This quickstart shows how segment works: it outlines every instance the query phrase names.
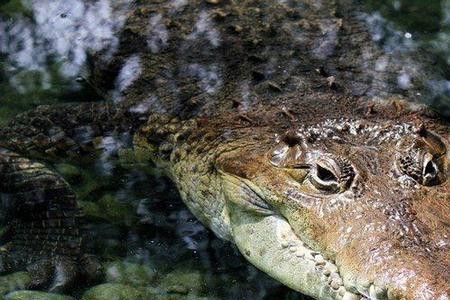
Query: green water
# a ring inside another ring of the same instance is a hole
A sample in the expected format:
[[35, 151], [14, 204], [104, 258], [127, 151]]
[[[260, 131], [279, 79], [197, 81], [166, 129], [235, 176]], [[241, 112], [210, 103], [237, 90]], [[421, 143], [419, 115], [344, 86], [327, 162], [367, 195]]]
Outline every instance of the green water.
[[[246, 262], [232, 245], [216, 238], [195, 219], [181, 202], [172, 184], [153, 168], [136, 164], [132, 157], [112, 167], [112, 172], [101, 172], [99, 168], [61, 164], [55, 166], [73, 186], [82, 206], [88, 214], [93, 246], [104, 259], [107, 272], [106, 282], [123, 284], [129, 288], [128, 295], [145, 290], [146, 295], [158, 295], [159, 299], [304, 299], [308, 298], [292, 291], [273, 280]], [[4, 123], [19, 113], [43, 104], [67, 102], [104, 101], [105, 93], [95, 89], [89, 82], [89, 57], [80, 65], [70, 65], [75, 71], [69, 74], [64, 73], [70, 58], [58, 56], [58, 52], [52, 51], [52, 45], [39, 45], [39, 33], [35, 32], [34, 12], [30, 7], [31, 1], [3, 0], [0, 4], [0, 32], [3, 36], [0, 48], [0, 125]], [[430, 51], [436, 55], [436, 67], [447, 74], [450, 63], [450, 1], [405, 0], [401, 1], [366, 1], [367, 13], [383, 19], [381, 30], [388, 32], [384, 26], [393, 28], [401, 34], [413, 39], [424, 51]], [[441, 81], [436, 87], [433, 100], [423, 100], [432, 103], [437, 107], [447, 109], [450, 84]], [[22, 57], [15, 57], [27, 48], [27, 29], [41, 53], [24, 52]], [[80, 297], [88, 287], [79, 286], [72, 296]], [[17, 31], [15, 35], [5, 36], [13, 30]], [[22, 35], [24, 40], [15, 38]], [[54, 18], [64, 18], [63, 14]], [[30, 59], [27, 55], [37, 55]]]

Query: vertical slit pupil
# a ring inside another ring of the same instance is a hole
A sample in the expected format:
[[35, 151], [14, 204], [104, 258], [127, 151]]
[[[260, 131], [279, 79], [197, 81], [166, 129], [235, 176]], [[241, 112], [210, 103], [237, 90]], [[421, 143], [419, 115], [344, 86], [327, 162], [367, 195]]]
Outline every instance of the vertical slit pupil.
[[317, 176], [320, 180], [325, 181], [337, 181], [337, 179], [335, 175], [329, 170], [319, 165], [317, 167]]

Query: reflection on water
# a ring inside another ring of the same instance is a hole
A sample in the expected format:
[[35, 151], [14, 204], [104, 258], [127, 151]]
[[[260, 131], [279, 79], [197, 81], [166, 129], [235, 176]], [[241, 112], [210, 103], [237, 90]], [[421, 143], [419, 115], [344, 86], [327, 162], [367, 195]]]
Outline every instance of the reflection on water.
[[120, 99], [120, 93], [132, 84], [135, 79], [139, 76], [141, 72], [141, 68], [140, 59], [138, 55], [133, 55], [125, 61], [124, 65], [121, 69], [118, 75], [116, 80], [114, 92], [115, 94], [113, 98], [114, 100], [119, 101]]
[[188, 36], [188, 40], [196, 40], [203, 37], [214, 47], [219, 46], [220, 42], [220, 37], [218, 31], [214, 27], [213, 23], [212, 23], [209, 15], [205, 12], [201, 12], [199, 16], [198, 20], [195, 24], [192, 33]]
[[[90, 3], [78, 0], [68, 1], [23, 1], [24, 9], [31, 11], [33, 19], [22, 16], [16, 16], [8, 18], [1, 23], [0, 32], [1, 42], [0, 51], [8, 55], [7, 67], [28, 70], [39, 70], [48, 77], [48, 61], [59, 64], [59, 75], [66, 77], [74, 77], [79, 75], [85, 63], [89, 52], [105, 50], [105, 57], [114, 52], [117, 46], [118, 40], [114, 34], [121, 28], [126, 17], [126, 1], [115, 1], [114, 5], [123, 7], [112, 9], [110, 1], [98, 1]], [[43, 88], [48, 87], [48, 83], [43, 82]]]
[[91, 52], [102, 53], [101, 58], [107, 59], [116, 49], [118, 42], [116, 34], [125, 21], [128, 1], [91, 1], [72, 0], [68, 1], [8, 1], [3, 6], [5, 13], [0, 19], [0, 52], [3, 58], [1, 73], [3, 83], [0, 87], [0, 91], [4, 96], [10, 107], [4, 108], [0, 116], [12, 116], [20, 110], [42, 103], [52, 103], [63, 98], [67, 101], [75, 101], [81, 98], [88, 97], [92, 98], [97, 94], [91, 89], [82, 90], [86, 84], [82, 79], [88, 76], [86, 69], [86, 63]]
[[169, 38], [167, 29], [165, 25], [162, 21], [162, 16], [159, 14], [155, 14], [157, 15], [151, 17], [149, 27], [150, 25], [151, 29], [147, 42], [150, 49], [153, 53], [157, 53], [165, 47], [167, 46], [168, 38]]
[[[81, 204], [92, 220], [90, 231], [94, 233], [93, 239], [94, 249], [103, 257], [107, 258], [106, 269], [108, 282], [124, 283], [133, 286], [146, 286], [150, 294], [157, 295], [167, 293], [167, 299], [196, 299], [194, 295], [202, 296], [208, 299], [272, 299], [275, 295], [281, 299], [304, 299], [281, 286], [245, 262], [237, 250], [228, 243], [214, 237], [212, 233], [205, 229], [180, 201], [176, 192], [171, 184], [154, 170], [149, 173], [148, 166], [139, 166], [123, 161], [126, 168], [120, 167], [114, 169], [114, 173], [94, 181], [92, 177], [98, 178], [98, 170], [84, 171], [76, 176], [71, 177], [71, 182], [81, 197]], [[183, 291], [187, 288], [192, 291]]]
[[[367, 19], [371, 27], [373, 38], [381, 43], [385, 52], [400, 51], [410, 51], [414, 50], [430, 52], [435, 54], [435, 61], [429, 63], [433, 65], [434, 70], [441, 69], [444, 75], [440, 79], [432, 78], [426, 78], [426, 88], [429, 93], [425, 97], [421, 97], [421, 101], [434, 105], [448, 116], [450, 91], [450, 82], [446, 76], [450, 62], [449, 50], [450, 44], [450, 1], [446, 0], [425, 2], [420, 0], [406, 1], [395, 0], [387, 1], [374, 1], [368, 0], [364, 1], [372, 12], [368, 15]], [[411, 88], [413, 74], [417, 74], [422, 77], [426, 77], [426, 73], [419, 69], [415, 69], [415, 63], [407, 62], [403, 71], [397, 76], [397, 82], [400, 88], [405, 89]]]
[[[73, 186], [88, 217], [93, 246], [105, 261], [106, 282], [125, 284], [130, 295], [139, 289], [162, 299], [274, 299], [302, 299], [306, 298], [287, 289], [246, 263], [234, 246], [216, 238], [197, 221], [181, 202], [173, 186], [155, 169], [124, 158], [118, 163], [109, 159], [117, 153], [120, 144], [129, 144], [131, 137], [126, 134], [118, 136], [105, 136], [100, 142], [104, 151], [97, 164], [91, 168], [62, 164], [55, 166]], [[129, 0], [113, 1], [104, 0], [92, 1], [71, 0], [59, 1], [26, 1], [12, 0], [0, 5], [0, 102], [0, 122], [37, 105], [46, 103], [98, 100], [106, 96], [89, 84], [90, 59], [95, 52], [95, 59], [107, 62], [118, 49], [120, 41], [117, 34], [125, 23], [131, 4]], [[388, 84], [386, 70], [396, 64], [395, 85], [402, 90], [412, 90], [419, 77], [431, 92], [424, 101], [446, 108], [450, 91], [450, 81], [436, 78], [424, 78], [416, 63], [403, 57], [404, 53], [429, 49], [436, 53], [440, 69], [446, 71], [450, 62], [450, 1], [434, 1], [429, 10], [430, 17], [417, 16], [417, 10], [422, 8], [420, 1], [396, 1], [366, 1], [370, 10], [362, 16], [370, 27], [372, 39], [380, 45], [383, 52], [373, 65], [364, 65], [366, 59], [370, 61], [370, 52], [360, 63], [371, 77], [373, 93], [383, 90]], [[224, 86], [223, 67], [218, 59], [216, 63], [204, 64], [187, 61], [178, 74], [184, 78], [195, 78], [199, 90], [211, 97]], [[139, 53], [127, 58], [114, 81], [112, 90], [107, 93], [108, 99], [120, 102], [123, 92], [141, 75], [143, 62]], [[213, 49], [219, 47], [222, 41], [219, 31], [215, 28], [212, 16], [206, 11], [199, 11], [198, 16], [185, 40], [187, 49], [190, 41], [202, 39]], [[150, 53], [157, 54], [165, 50], [171, 38], [163, 15], [156, 13], [149, 17], [146, 44]], [[322, 35], [315, 43], [313, 53], [319, 59], [331, 56], [335, 50], [339, 23], [331, 19], [322, 30]], [[131, 112], [143, 113], [156, 106], [156, 111], [164, 111], [157, 96], [149, 95], [142, 102], [131, 108]], [[245, 112], [254, 100], [249, 81], [239, 82], [242, 101], [241, 109]], [[279, 71], [274, 57], [260, 73], [253, 73], [255, 78], [269, 78]], [[189, 1], [172, 0], [170, 14], [182, 13]], [[297, 29], [289, 31], [299, 44], [305, 39], [306, 32]], [[79, 139], [92, 140], [91, 128], [80, 128]], [[289, 73], [299, 65], [295, 61], [283, 71]], [[425, 31], [418, 31], [415, 21], [427, 25]], [[74, 296], [82, 295], [87, 287], [79, 286]], [[295, 5], [294, 1], [277, 1], [285, 5]], [[313, 1], [317, 8], [321, 8], [321, 1]], [[439, 16], [438, 21], [430, 16]]]

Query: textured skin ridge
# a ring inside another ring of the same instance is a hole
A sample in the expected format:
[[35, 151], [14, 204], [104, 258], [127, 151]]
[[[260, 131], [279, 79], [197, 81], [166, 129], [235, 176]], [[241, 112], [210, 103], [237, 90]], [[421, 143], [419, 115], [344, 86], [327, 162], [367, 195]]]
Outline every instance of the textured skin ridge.
[[54, 160], [71, 159], [77, 161], [96, 159], [95, 153], [102, 152], [102, 138], [109, 134], [119, 136], [126, 133], [133, 134], [133, 128], [143, 121], [139, 120], [140, 116], [136, 116], [119, 105], [104, 103], [86, 103], [84, 104], [65, 104], [54, 107], [50, 106], [40, 106], [36, 109], [19, 115], [4, 127], [0, 129], [0, 146], [19, 153], [23, 153], [28, 156], [48, 160]]

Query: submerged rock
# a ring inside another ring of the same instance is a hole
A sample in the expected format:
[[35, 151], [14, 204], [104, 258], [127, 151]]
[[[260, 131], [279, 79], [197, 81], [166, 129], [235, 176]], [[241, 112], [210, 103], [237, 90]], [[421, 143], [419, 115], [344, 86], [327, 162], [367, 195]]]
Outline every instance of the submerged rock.
[[55, 167], [62, 176], [71, 183], [79, 183], [79, 182], [82, 178], [82, 173], [79, 168], [71, 164], [64, 163], [60, 163], [55, 166]]
[[83, 294], [82, 300], [140, 300], [149, 299], [144, 297], [144, 291], [128, 285], [113, 283], [108, 283], [99, 285], [93, 287]]
[[113, 195], [107, 194], [100, 199], [96, 202], [80, 201], [80, 206], [85, 212], [88, 218], [93, 219], [105, 221], [112, 224], [130, 226], [137, 222], [137, 218], [135, 212], [132, 206], [128, 203], [121, 201]]
[[105, 189], [107, 189], [110, 183], [107, 177], [99, 177], [100, 174], [94, 170], [90, 169], [86, 169], [84, 170], [80, 170], [81, 174], [79, 181], [75, 184], [72, 185], [77, 196], [81, 200], [96, 200], [98, 195], [104, 194]]
[[166, 293], [160, 294], [156, 293], [147, 291], [145, 294], [145, 299], [160, 300], [220, 300], [220, 298], [217, 298], [208, 296], [202, 297], [194, 295], [188, 294], [190, 295], [172, 294], [164, 294]]
[[28, 273], [29, 272], [17, 272], [4, 276], [0, 277], [0, 295], [3, 295], [16, 290], [25, 289], [27, 285], [31, 282], [31, 279]]
[[147, 288], [145, 291], [144, 297], [145, 299], [164, 300], [219, 300], [220, 298], [213, 297], [209, 296], [201, 296], [195, 295], [191, 293], [187, 294], [183, 293], [169, 292], [163, 291], [157, 288]]
[[161, 283], [159, 289], [169, 294], [180, 294], [185, 295], [190, 294], [195, 295], [199, 295], [203, 294], [207, 292], [207, 283], [205, 279], [198, 270], [197, 271], [186, 269], [178, 269], [168, 274], [161, 280]]
[[19, 291], [13, 292], [5, 296], [5, 300], [74, 300], [76, 299], [69, 296], [62, 295], [43, 292], [38, 291], [22, 290], [23, 291]]
[[130, 263], [119, 261], [114, 261], [104, 265], [106, 280], [109, 283], [117, 283], [135, 286], [147, 286], [154, 281], [156, 276], [156, 272], [151, 266], [139, 264]]

